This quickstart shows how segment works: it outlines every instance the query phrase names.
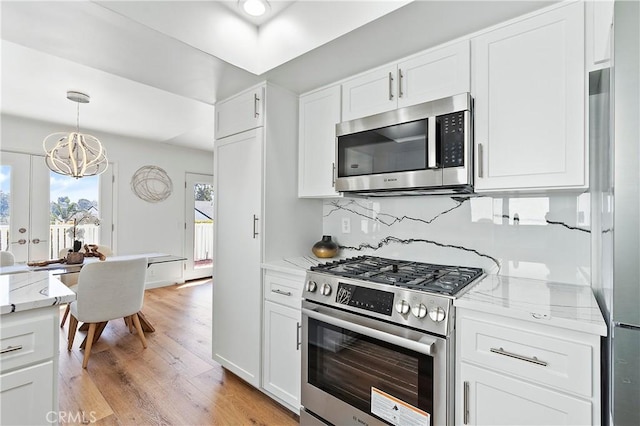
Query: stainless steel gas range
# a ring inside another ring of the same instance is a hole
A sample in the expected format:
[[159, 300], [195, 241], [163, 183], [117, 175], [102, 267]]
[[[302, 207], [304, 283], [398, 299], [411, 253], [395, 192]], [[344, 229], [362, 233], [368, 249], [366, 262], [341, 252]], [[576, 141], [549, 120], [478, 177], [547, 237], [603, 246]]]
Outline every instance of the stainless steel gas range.
[[438, 265], [368, 256], [360, 256], [313, 267], [307, 273], [302, 305], [302, 355], [301, 424], [368, 425], [453, 425], [455, 329], [453, 300], [463, 294], [484, 272], [479, 268]]

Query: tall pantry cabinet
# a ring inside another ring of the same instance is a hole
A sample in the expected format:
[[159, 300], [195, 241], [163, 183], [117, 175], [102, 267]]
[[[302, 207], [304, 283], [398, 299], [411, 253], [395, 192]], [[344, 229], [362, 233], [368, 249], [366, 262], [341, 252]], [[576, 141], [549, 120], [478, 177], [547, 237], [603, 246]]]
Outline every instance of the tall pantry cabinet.
[[214, 150], [214, 195], [215, 199], [214, 240], [213, 331], [213, 359], [255, 387], [260, 387], [262, 316], [262, 302], [261, 263], [306, 254], [322, 234], [321, 200], [298, 199], [297, 190], [297, 128], [298, 97], [291, 92], [268, 83], [263, 83], [216, 104], [216, 138]]

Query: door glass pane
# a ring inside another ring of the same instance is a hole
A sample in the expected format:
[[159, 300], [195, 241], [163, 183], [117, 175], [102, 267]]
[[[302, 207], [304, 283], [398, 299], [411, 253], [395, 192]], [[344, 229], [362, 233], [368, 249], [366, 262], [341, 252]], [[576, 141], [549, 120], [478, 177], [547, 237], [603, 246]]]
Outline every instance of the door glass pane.
[[3, 165], [0, 168], [0, 250], [5, 251], [9, 251], [10, 208], [11, 166]]
[[58, 258], [62, 249], [68, 249], [73, 247], [75, 241], [79, 241], [83, 247], [86, 244], [100, 244], [100, 225], [99, 186], [99, 176], [85, 177], [78, 179], [50, 172], [50, 258]]
[[213, 263], [212, 255], [213, 251], [213, 185], [202, 183], [196, 183], [194, 186], [194, 197], [195, 201], [194, 210], [194, 269], [200, 268], [211, 267]]

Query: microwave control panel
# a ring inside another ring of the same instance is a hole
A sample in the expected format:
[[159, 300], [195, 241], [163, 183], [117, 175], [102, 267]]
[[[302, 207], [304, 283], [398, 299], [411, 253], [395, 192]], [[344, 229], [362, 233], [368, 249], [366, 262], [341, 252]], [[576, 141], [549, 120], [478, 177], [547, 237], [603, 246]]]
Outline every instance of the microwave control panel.
[[463, 166], [465, 162], [464, 131], [464, 111], [438, 116], [436, 120], [436, 124], [438, 128], [440, 138], [441, 154], [441, 163], [443, 168]]

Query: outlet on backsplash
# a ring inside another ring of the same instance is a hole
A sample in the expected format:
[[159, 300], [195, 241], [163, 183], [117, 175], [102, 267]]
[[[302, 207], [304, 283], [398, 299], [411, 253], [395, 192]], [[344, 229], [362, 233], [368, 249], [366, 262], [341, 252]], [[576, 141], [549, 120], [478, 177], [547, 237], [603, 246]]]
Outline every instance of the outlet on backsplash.
[[350, 218], [342, 218], [342, 220], [341, 225], [342, 223], [341, 229], [342, 233], [347, 234], [349, 234], [351, 230], [350, 222]]

